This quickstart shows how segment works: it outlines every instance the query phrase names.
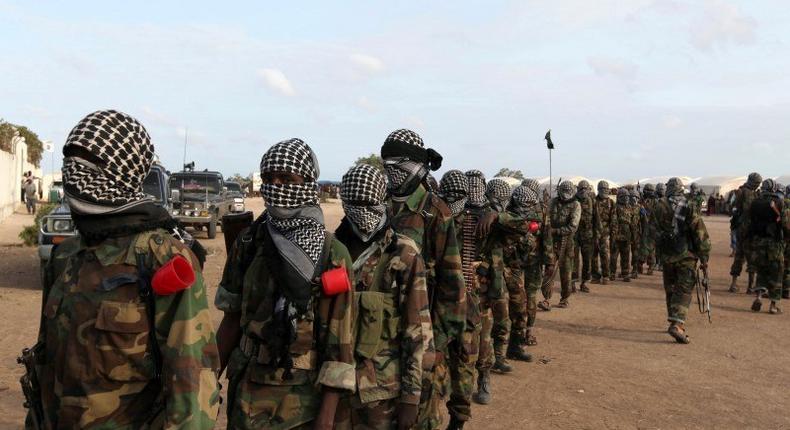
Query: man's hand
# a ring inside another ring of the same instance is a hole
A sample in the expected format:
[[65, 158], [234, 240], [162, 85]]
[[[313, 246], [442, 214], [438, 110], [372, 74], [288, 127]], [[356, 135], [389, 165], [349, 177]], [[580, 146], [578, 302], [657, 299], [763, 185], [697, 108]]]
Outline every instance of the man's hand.
[[416, 405], [405, 403], [400, 403], [398, 413], [398, 430], [409, 430], [416, 424], [418, 412], [418, 405]]
[[495, 211], [490, 211], [486, 213], [479, 219], [476, 230], [476, 234], [478, 238], [484, 238], [489, 235], [495, 222], [497, 221], [498, 215]]

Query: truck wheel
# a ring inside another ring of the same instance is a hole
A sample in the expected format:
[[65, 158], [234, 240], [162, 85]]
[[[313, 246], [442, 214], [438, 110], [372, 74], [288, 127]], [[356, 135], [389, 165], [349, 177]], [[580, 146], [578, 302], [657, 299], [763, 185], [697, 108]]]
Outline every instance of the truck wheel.
[[216, 236], [217, 225], [217, 221], [213, 218], [208, 225], [208, 229], [207, 233], [209, 239], [214, 239]]

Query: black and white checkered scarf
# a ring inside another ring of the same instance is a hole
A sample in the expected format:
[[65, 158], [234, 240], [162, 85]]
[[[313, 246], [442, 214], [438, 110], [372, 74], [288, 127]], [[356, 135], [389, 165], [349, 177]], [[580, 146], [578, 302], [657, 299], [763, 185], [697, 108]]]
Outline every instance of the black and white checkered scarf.
[[503, 211], [510, 200], [511, 193], [511, 189], [509, 184], [503, 180], [498, 178], [495, 178], [487, 182], [486, 191], [486, 196], [492, 206], [498, 211]]
[[[405, 153], [398, 156], [392, 156], [384, 158], [384, 164], [385, 170], [388, 180], [387, 185], [390, 193], [397, 197], [405, 197], [413, 193], [428, 173], [428, 167], [426, 162], [416, 159]], [[421, 152], [424, 147], [424, 143], [421, 137], [413, 131], [406, 129], [399, 129], [389, 134], [385, 141], [385, 146], [389, 143], [397, 144], [406, 147], [412, 146], [421, 149], [417, 150]]]
[[298, 271], [301, 277], [309, 282], [313, 279], [324, 246], [325, 234], [323, 214], [320, 208], [317, 183], [319, 172], [318, 162], [312, 149], [300, 139], [294, 138], [275, 144], [263, 155], [260, 165], [261, 176], [265, 178], [268, 174], [276, 172], [289, 172], [300, 176], [305, 180], [304, 184], [275, 184], [264, 182], [261, 189], [267, 208], [269, 230], [281, 256]]
[[520, 214], [526, 214], [531, 209], [535, 207], [538, 203], [538, 195], [536, 191], [526, 185], [519, 185], [512, 191], [509, 209]]
[[368, 242], [386, 223], [386, 207], [385, 203], [386, 193], [386, 180], [380, 170], [370, 165], [363, 164], [351, 167], [342, 178], [340, 189], [340, 195], [344, 211], [354, 231], [364, 242]]
[[539, 190], [539, 182], [535, 179], [531, 178], [527, 178], [522, 181], [522, 185], [523, 185], [533, 190], [537, 194]]
[[133, 117], [114, 110], [105, 110], [91, 113], [79, 122], [71, 131], [64, 146], [64, 158], [62, 170], [65, 194], [72, 210], [76, 212], [94, 215], [119, 212], [141, 203], [153, 201], [143, 193], [142, 184], [150, 169], [154, 159], [154, 149], [146, 129]]
[[442, 197], [448, 205], [454, 215], [460, 214], [465, 207], [468, 199], [469, 187], [469, 181], [466, 175], [459, 170], [450, 170], [443, 175], [440, 185], [440, 193]]
[[468, 203], [470, 206], [478, 208], [486, 205], [487, 201], [485, 196], [486, 188], [486, 181], [485, 176], [480, 170], [468, 170], [465, 174], [468, 179], [469, 193], [469, 198]]
[[557, 190], [558, 196], [562, 202], [569, 202], [574, 198], [575, 194], [575, 188], [573, 184], [569, 181], [562, 181], [558, 186]]

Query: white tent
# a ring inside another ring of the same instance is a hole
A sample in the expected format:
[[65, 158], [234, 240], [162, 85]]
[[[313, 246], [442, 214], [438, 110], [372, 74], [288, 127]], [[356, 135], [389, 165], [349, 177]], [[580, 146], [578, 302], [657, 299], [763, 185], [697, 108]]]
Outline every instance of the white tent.
[[782, 175], [774, 178], [775, 182], [776, 182], [785, 186], [786, 186], [790, 185], [790, 175]]
[[499, 179], [505, 181], [511, 187], [511, 191], [516, 187], [520, 185], [522, 181], [522, 180], [515, 178], [511, 177], [499, 176], [501, 177], [496, 177], [491, 179]]
[[635, 179], [627, 183], [630, 184], [639, 184], [643, 185], [649, 183], [655, 184], [660, 183], [666, 183], [670, 178], [677, 177], [681, 179], [686, 187], [687, 187], [698, 178], [694, 178], [687, 176], [683, 176], [673, 175], [671, 176], [661, 176]]
[[736, 189], [742, 185], [746, 181], [747, 177], [745, 176], [711, 176], [707, 177], [703, 177], [699, 178], [694, 181], [703, 191], [708, 196], [718, 194], [725, 196], [731, 191]]

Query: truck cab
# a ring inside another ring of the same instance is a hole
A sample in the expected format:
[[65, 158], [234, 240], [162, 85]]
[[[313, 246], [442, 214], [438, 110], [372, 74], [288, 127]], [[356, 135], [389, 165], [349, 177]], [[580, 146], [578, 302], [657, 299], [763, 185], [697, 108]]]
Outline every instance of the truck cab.
[[222, 175], [218, 172], [205, 170], [201, 171], [185, 170], [180, 172], [172, 174], [169, 179], [169, 188], [172, 200], [171, 214], [183, 227], [192, 227], [199, 230], [206, 226], [208, 238], [212, 239], [216, 237], [217, 228], [220, 224], [222, 217], [230, 210], [234, 202], [233, 198], [228, 196], [228, 190]]

